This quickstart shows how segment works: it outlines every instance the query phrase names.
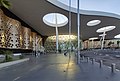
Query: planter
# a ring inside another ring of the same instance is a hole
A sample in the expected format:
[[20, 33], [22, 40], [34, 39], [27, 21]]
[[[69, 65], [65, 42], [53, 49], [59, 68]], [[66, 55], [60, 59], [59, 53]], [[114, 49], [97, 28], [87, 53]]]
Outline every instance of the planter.
[[0, 64], [0, 68], [1, 68], [13, 65], [23, 62], [28, 61], [30, 59], [28, 58], [24, 58], [26, 59], [22, 59], [20, 60], [14, 61], [3, 63]]

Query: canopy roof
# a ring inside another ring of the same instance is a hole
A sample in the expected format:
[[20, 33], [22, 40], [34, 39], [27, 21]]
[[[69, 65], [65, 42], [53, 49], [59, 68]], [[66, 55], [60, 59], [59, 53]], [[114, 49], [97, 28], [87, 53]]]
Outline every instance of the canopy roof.
[[[110, 26], [114, 26], [116, 27], [115, 29], [111, 31], [106, 33], [107, 34], [106, 39], [113, 39], [116, 34], [117, 36], [120, 32], [119, 29], [120, 31], [120, 4], [119, 6], [120, 0], [80, 0], [80, 38], [83, 40], [89, 39], [91, 37], [96, 37], [100, 38], [99, 35], [100, 34], [96, 32], [96, 30], [101, 28], [102, 27]], [[10, 0], [10, 1], [12, 4], [12, 8], [10, 8], [10, 11], [20, 18], [22, 20], [39, 33], [43, 36], [51, 36], [56, 34], [55, 29], [47, 25], [43, 22], [43, 18], [46, 14], [51, 13], [60, 13], [64, 15], [68, 18], [69, 18], [69, 13], [68, 11], [69, 7], [61, 2], [68, 1], [70, 0], [50, 0]], [[72, 7], [71, 19], [71, 34], [73, 35], [77, 35], [77, 18], [76, 9]], [[68, 35], [68, 24], [67, 24], [64, 26], [59, 28], [59, 35]], [[90, 21], [93, 20], [99, 20], [102, 22], [94, 26], [91, 26], [91, 27], [86, 24]], [[54, 2], [57, 2], [57, 4], [54, 4]], [[74, 2], [75, 2], [75, 0], [71, 0]], [[24, 26], [27, 26], [25, 25], [21, 24]]]

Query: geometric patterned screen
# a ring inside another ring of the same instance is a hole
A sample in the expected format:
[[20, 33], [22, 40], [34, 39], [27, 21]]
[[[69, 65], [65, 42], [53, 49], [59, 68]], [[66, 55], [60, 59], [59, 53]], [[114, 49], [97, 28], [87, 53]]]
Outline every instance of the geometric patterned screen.
[[37, 34], [34, 32], [32, 32], [32, 47], [34, 52], [36, 49], [36, 40]]
[[5, 16], [2, 10], [0, 8], [0, 47], [5, 47], [5, 38], [4, 34], [5, 30], [5, 26], [4, 22], [5, 20]]
[[28, 49], [32, 48], [31, 47], [30, 41], [31, 31], [29, 28], [25, 27], [23, 27], [23, 48]]
[[31, 32], [31, 29], [26, 27], [23, 27], [20, 22], [5, 15], [1, 9], [0, 10], [0, 48], [4, 48], [17, 49], [31, 49], [36, 50], [36, 47], [40, 47], [42, 43], [42, 39], [39, 35], [38, 36], [36, 32]]
[[[105, 40], [104, 43], [103, 47], [106, 48], [119, 48], [120, 46], [120, 40], [118, 39], [112, 39], [110, 40]], [[101, 48], [101, 41], [95, 41], [97, 40], [93, 41], [87, 40], [85, 41], [84, 42], [84, 49], [97, 48]]]
[[36, 51], [39, 51], [41, 48], [42, 43], [42, 39], [41, 36], [37, 35], [36, 40]]
[[9, 23], [7, 24], [6, 33], [5, 31], [6, 39], [6, 47], [9, 48], [20, 48], [21, 44], [20, 46], [20, 37], [21, 25], [19, 21], [13, 19], [9, 19]]
[[[71, 39], [71, 48], [72, 50], [76, 49], [77, 45], [77, 36], [73, 35], [72, 35], [69, 37], [69, 35], [59, 35], [58, 37], [59, 41], [58, 45], [58, 49], [60, 52], [64, 52], [64, 51], [69, 49], [70, 48], [69, 43], [69, 38], [72, 38]], [[45, 48], [47, 52], [56, 52], [56, 36], [50, 36], [46, 39], [45, 44]]]

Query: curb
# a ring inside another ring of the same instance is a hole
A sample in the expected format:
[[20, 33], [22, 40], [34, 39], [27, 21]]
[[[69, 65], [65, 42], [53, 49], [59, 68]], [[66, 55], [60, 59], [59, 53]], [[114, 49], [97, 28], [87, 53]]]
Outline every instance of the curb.
[[3, 63], [0, 64], [0, 68], [6, 67], [9, 66], [23, 62], [28, 61], [30, 59], [28, 58], [24, 58], [26, 59], [22, 59], [20, 60], [14, 61]]

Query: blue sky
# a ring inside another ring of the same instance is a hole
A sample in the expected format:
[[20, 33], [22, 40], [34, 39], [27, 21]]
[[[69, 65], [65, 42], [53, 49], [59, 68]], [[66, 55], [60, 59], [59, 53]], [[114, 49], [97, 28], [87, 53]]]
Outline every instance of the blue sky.
[[[99, 11], [112, 13], [120, 15], [120, 0], [80, 0], [80, 9], [84, 10], [95, 11]], [[77, 7], [77, 0], [72, 0], [72, 5], [73, 7]], [[65, 4], [68, 5], [69, 1], [70, 0], [57, 0], [60, 1], [60, 2]]]

